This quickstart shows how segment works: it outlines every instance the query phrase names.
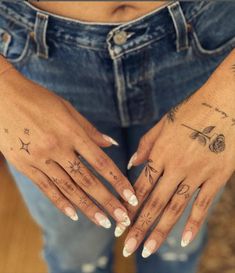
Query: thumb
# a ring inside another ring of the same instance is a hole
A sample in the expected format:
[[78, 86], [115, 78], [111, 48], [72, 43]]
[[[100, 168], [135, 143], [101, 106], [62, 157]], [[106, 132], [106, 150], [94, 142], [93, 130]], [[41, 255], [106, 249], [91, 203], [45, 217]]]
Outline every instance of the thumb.
[[143, 136], [140, 140], [137, 150], [132, 156], [129, 161], [127, 168], [129, 170], [130, 170], [132, 166], [137, 166], [145, 162], [148, 158], [154, 144], [157, 138], [160, 134], [165, 120], [165, 115], [158, 123]]
[[62, 100], [62, 101], [65, 106], [68, 110], [69, 112], [72, 116], [79, 124], [87, 134], [94, 143], [101, 147], [108, 147], [112, 145], [118, 146], [119, 144], [112, 138], [111, 137], [104, 134], [103, 134], [98, 130], [84, 117], [78, 112], [77, 112], [71, 104], [67, 101], [63, 99]]

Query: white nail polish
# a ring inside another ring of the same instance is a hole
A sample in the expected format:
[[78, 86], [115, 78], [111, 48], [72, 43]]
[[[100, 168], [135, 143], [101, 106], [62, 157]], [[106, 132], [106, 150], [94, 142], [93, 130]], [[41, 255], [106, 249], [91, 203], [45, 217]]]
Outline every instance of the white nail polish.
[[137, 157], [137, 153], [135, 152], [132, 156], [130, 160], [129, 161], [127, 168], [129, 171], [133, 165], [133, 163], [136, 159]]
[[191, 241], [193, 233], [192, 235], [192, 231], [188, 231], [186, 232], [185, 232], [181, 241], [181, 245], [182, 247], [186, 247]]
[[103, 138], [107, 141], [116, 146], [119, 146], [118, 142], [116, 141], [112, 138], [106, 135], [103, 135]]
[[66, 215], [72, 219], [72, 220], [77, 221], [79, 219], [77, 214], [75, 210], [74, 209], [70, 207], [66, 207], [65, 210]]
[[149, 257], [152, 253], [145, 247], [144, 246], [142, 253], [142, 257], [145, 258]]
[[142, 253], [142, 257], [145, 258], [149, 257], [153, 252], [155, 248], [156, 250], [156, 244], [157, 244], [155, 240], [153, 239], [152, 239], [148, 241], [144, 246]]
[[109, 229], [111, 227], [111, 223], [109, 219], [105, 216], [102, 214], [98, 212], [95, 214], [95, 218], [101, 226], [107, 229]]
[[131, 254], [132, 253], [128, 252], [126, 247], [124, 247], [123, 250], [123, 256], [126, 257], [130, 256]]
[[126, 212], [119, 208], [114, 210], [114, 214], [118, 220], [119, 221], [120, 221], [122, 225], [127, 226], [129, 226], [131, 223], [130, 219], [126, 213]]
[[119, 237], [124, 233], [125, 229], [123, 229], [118, 226], [116, 226], [115, 231], [114, 233], [115, 237]]
[[126, 188], [123, 192], [123, 194], [127, 200], [129, 204], [133, 206], [137, 206], [138, 204], [138, 200], [135, 194], [133, 194], [133, 192], [131, 190], [127, 189]]

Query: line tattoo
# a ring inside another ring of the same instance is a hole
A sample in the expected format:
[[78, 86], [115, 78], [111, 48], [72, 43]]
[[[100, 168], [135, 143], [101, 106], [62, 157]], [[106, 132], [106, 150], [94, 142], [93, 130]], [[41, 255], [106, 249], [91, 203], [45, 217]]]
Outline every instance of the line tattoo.
[[176, 192], [176, 194], [180, 195], [184, 195], [185, 199], [189, 198], [190, 195], [189, 194], [190, 186], [186, 184], [180, 184]]
[[23, 142], [21, 138], [19, 138], [19, 139], [21, 143], [21, 145], [20, 150], [24, 150], [25, 151], [29, 154], [30, 154], [29, 150], [29, 146], [31, 143], [30, 142], [26, 143]]
[[26, 135], [30, 135], [30, 130], [28, 128], [24, 128], [24, 134]]
[[211, 104], [204, 102], [200, 104], [204, 105], [202, 106], [209, 108], [213, 110], [219, 114], [220, 114], [222, 120], [223, 119], [230, 119], [231, 121], [231, 126], [235, 126], [235, 118], [230, 116], [229, 114], [224, 111], [220, 108], [216, 106], [212, 106]]
[[10, 131], [6, 128], [4, 128], [4, 131], [7, 135], [9, 132]]
[[153, 173], [158, 173], [158, 171], [152, 166], [151, 165], [153, 162], [150, 158], [147, 162], [146, 167], [145, 165], [145, 169], [144, 171], [145, 175], [150, 183], [151, 184], [153, 185], [154, 184]]
[[73, 162], [68, 161], [69, 165], [70, 163], [69, 169], [70, 167], [70, 173], [74, 173], [76, 175], [77, 173], [82, 174], [81, 169], [81, 162], [77, 160], [76, 160]]
[[170, 123], [173, 123], [174, 122], [176, 118], [176, 114], [181, 106], [189, 101], [193, 94], [191, 94], [187, 96], [182, 102], [175, 106], [170, 109], [167, 114], [167, 118]]
[[140, 221], [140, 225], [143, 227], [148, 226], [150, 223], [151, 225], [152, 219], [152, 217], [149, 211], [148, 213], [146, 213], [140, 216], [140, 220], [138, 221]]
[[185, 124], [180, 124], [183, 126], [193, 131], [190, 135], [190, 138], [194, 140], [196, 140], [203, 146], [207, 146], [205, 145], [209, 144], [209, 149], [213, 152], [217, 154], [224, 151], [226, 146], [225, 143], [225, 137], [223, 134], [219, 134], [215, 133], [211, 136], [208, 135], [215, 129], [215, 126], [210, 126], [206, 127], [201, 131], [200, 131], [189, 126]]
[[235, 64], [232, 65], [232, 70], [235, 75]]

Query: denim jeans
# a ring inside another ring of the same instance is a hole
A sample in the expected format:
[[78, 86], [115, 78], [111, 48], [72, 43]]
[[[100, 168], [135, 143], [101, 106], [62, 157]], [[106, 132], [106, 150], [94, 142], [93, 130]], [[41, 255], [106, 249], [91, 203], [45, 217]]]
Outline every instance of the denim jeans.
[[[68, 101], [102, 132], [111, 136], [121, 144], [119, 148], [104, 149], [133, 184], [144, 166], [127, 171], [126, 166], [129, 158], [135, 151], [141, 136], [157, 123], [170, 108], [201, 87], [216, 68], [235, 46], [235, 3], [214, 1], [171, 2], [143, 16], [125, 23], [114, 23], [84, 22], [63, 17], [40, 10], [23, 1], [14, 0], [10, 1], [0, 1], [0, 52], [25, 76], [51, 90]], [[107, 231], [94, 225], [78, 211], [80, 221], [73, 222], [59, 212], [31, 181], [9, 164], [9, 168], [32, 216], [42, 229], [44, 238], [44, 256], [51, 273], [112, 273], [112, 267], [114, 238], [112, 229]], [[136, 255], [137, 273], [196, 273], [198, 261], [206, 242], [206, 223], [195, 240], [186, 248], [180, 248], [181, 234], [192, 204], [191, 202], [159, 251], [148, 259], [144, 260], [138, 251]]]

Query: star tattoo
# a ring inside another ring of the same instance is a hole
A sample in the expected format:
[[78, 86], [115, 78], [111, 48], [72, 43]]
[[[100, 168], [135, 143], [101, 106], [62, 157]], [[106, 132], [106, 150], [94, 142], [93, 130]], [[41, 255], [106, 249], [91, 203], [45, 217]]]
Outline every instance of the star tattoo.
[[76, 160], [73, 162], [68, 161], [70, 165], [69, 167], [70, 169], [70, 173], [74, 173], [76, 175], [78, 173], [82, 174], [81, 169], [81, 162], [80, 162], [77, 160]]
[[30, 154], [29, 149], [30, 142], [26, 143], [23, 142], [21, 138], [19, 138], [19, 139], [21, 143], [21, 145], [20, 150], [24, 150], [25, 151], [29, 154]]

